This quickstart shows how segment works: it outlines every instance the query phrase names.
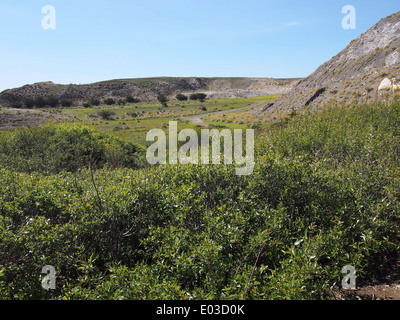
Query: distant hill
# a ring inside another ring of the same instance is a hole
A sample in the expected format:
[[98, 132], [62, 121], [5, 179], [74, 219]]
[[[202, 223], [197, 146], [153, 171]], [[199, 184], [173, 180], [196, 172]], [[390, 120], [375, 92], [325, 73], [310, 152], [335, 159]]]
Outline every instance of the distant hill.
[[13, 102], [23, 101], [26, 98], [33, 98], [51, 96], [61, 99], [71, 100], [77, 104], [86, 102], [93, 97], [100, 99], [114, 98], [115, 99], [124, 99], [130, 95], [142, 100], [155, 100], [160, 93], [168, 96], [172, 96], [178, 93], [189, 93], [200, 91], [207, 93], [209, 97], [249, 97], [273, 94], [283, 94], [289, 91], [299, 79], [246, 78], [202, 78], [196, 77], [184, 78], [162, 77], [155, 78], [120, 79], [80, 85], [72, 84], [68, 85], [58, 84], [51, 82], [44, 82], [27, 85], [18, 88], [6, 90], [0, 93], [0, 104], [4, 106], [8, 106]]
[[397, 96], [400, 88], [400, 11], [383, 19], [356, 39], [350, 42], [346, 48], [330, 60], [319, 67], [316, 71], [293, 87], [291, 91], [284, 95], [273, 104], [267, 105], [260, 109], [260, 113], [264, 113], [267, 118], [275, 114], [289, 112], [293, 110], [301, 110], [308, 107], [320, 108], [326, 105], [338, 104], [343, 105], [370, 103], [377, 101], [390, 100]]

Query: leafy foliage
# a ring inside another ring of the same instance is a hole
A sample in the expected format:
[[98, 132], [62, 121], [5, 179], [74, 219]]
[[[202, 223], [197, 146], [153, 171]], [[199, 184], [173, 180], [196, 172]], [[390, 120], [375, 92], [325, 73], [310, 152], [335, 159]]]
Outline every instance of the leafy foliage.
[[188, 97], [185, 95], [180, 93], [176, 95], [176, 99], [180, 101], [184, 101], [188, 100]]
[[18, 108], [18, 109], [23, 107], [23, 103], [20, 101], [13, 101], [12, 103], [11, 101], [10, 107], [13, 108]]
[[133, 95], [128, 95], [130, 96], [127, 96], [125, 100], [127, 104], [128, 103], [139, 103], [141, 100], [132, 96]]
[[143, 149], [135, 144], [121, 140], [115, 137], [86, 126], [67, 124], [60, 125], [47, 125], [34, 129], [21, 129], [0, 137], [0, 164], [6, 167], [12, 168], [20, 172], [40, 172], [48, 174], [54, 173], [58, 173], [64, 170], [74, 172], [81, 168], [100, 168], [107, 164], [114, 167], [127, 167], [136, 168], [142, 166], [145, 162]]
[[108, 98], [104, 100], [104, 103], [107, 105], [112, 105], [116, 104], [116, 101], [112, 98]]
[[161, 94], [160, 93], [157, 97], [157, 100], [165, 107], [169, 106], [167, 104], [167, 103], [169, 100], [165, 95]]
[[72, 106], [73, 105], [73, 101], [66, 99], [62, 99], [60, 102], [60, 103], [62, 107], [66, 107], [67, 108]]
[[206, 99], [207, 95], [203, 93], [194, 93], [190, 95], [190, 99], [193, 100], [197, 100], [204, 101]]
[[30, 109], [34, 107], [35, 105], [35, 99], [31, 98], [25, 98], [24, 100], [24, 104], [26, 108]]
[[46, 99], [46, 105], [53, 108], [57, 107], [59, 104], [59, 99], [53, 96], [48, 96]]
[[[46, 175], [32, 171], [47, 171], [40, 168], [20, 173], [5, 161], [0, 171], [0, 296], [4, 299], [304, 299], [327, 298], [332, 287], [340, 282], [342, 267], [349, 264], [357, 269], [358, 281], [378, 277], [397, 265], [399, 251], [398, 225], [400, 208], [400, 121], [400, 103], [389, 106], [369, 106], [346, 109], [333, 108], [319, 115], [310, 115], [271, 125], [260, 134], [256, 145], [257, 159], [253, 175], [237, 177], [234, 166], [169, 165], [135, 170], [126, 168], [89, 170], [80, 165], [78, 169]], [[113, 137], [85, 128], [64, 125], [60, 127], [46, 126], [33, 135], [26, 129], [10, 135], [0, 143], [15, 163], [25, 168], [34, 159], [46, 160], [46, 149], [61, 150], [66, 155], [77, 150], [101, 150], [105, 146], [121, 144]], [[57, 290], [47, 292], [41, 288], [40, 269], [49, 263], [57, 269]], [[38, 148], [22, 153], [25, 142]], [[53, 167], [61, 169], [62, 160]]]
[[38, 108], [44, 108], [46, 106], [46, 102], [45, 98], [44, 98], [40, 96], [36, 98], [35, 101], [35, 106]]
[[94, 97], [93, 96], [90, 100], [90, 105], [95, 106], [99, 106], [101, 102], [98, 98]]
[[101, 110], [100, 110], [96, 113], [103, 119], [108, 120], [112, 118], [112, 115], [113, 117], [116, 113], [114, 112], [116, 111], [103, 109]]

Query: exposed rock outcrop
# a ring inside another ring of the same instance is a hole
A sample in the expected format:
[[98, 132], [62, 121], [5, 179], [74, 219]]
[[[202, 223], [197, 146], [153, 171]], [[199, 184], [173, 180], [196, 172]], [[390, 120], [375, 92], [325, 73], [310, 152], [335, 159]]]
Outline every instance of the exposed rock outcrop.
[[400, 11], [382, 20], [351, 42], [343, 51], [321, 66], [312, 74], [295, 85], [291, 91], [277, 100], [275, 104], [267, 109], [260, 108], [259, 114], [264, 114], [267, 119], [277, 114], [290, 112], [294, 110], [301, 110], [308, 107], [314, 109], [334, 104], [344, 105], [370, 103], [378, 101], [387, 101], [395, 97], [400, 85]]

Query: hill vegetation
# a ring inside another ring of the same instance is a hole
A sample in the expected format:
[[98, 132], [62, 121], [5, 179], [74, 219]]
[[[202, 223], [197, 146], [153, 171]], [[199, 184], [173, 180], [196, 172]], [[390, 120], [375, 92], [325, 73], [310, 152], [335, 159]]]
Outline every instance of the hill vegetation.
[[[342, 266], [352, 265], [357, 269], [357, 283], [381, 278], [398, 267], [400, 194], [400, 103], [344, 108], [334, 107], [317, 114], [307, 114], [265, 126], [257, 130], [256, 165], [251, 176], [236, 176], [234, 166], [171, 165], [138, 168], [134, 145], [82, 125], [47, 125], [35, 130], [24, 129], [0, 136], [0, 297], [4, 299], [307, 299], [334, 298], [333, 292], [343, 279]], [[40, 271], [44, 265], [53, 265], [57, 271], [57, 288], [48, 292], [41, 288]], [[125, 160], [115, 164], [113, 159]], [[78, 155], [67, 159], [68, 154]]]
[[6, 90], [0, 93], [0, 106], [6, 107], [27, 108], [59, 105], [63, 100], [64, 104], [72, 104], [80, 106], [86, 103], [96, 106], [103, 102], [112, 104], [121, 101], [128, 103], [156, 100], [159, 95], [163, 95], [169, 98], [174, 97], [178, 94], [190, 95], [204, 92], [210, 98], [239, 98], [263, 96], [275, 94], [283, 94], [290, 90], [299, 79], [246, 78], [201, 78], [197, 77], [187, 78], [160, 77], [158, 78], [120, 79], [80, 85], [72, 84], [67, 85], [50, 82], [42, 82]]

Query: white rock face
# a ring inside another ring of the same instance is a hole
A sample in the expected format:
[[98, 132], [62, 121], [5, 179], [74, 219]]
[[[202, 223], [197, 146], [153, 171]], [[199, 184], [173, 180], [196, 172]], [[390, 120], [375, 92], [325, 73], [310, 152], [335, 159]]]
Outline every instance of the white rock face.
[[378, 89], [380, 91], [387, 90], [385, 91], [390, 90], [392, 89], [392, 82], [387, 78], [385, 78], [381, 83]]
[[395, 51], [388, 55], [385, 61], [386, 62], [386, 66], [392, 66], [399, 65], [400, 63], [400, 51]]

